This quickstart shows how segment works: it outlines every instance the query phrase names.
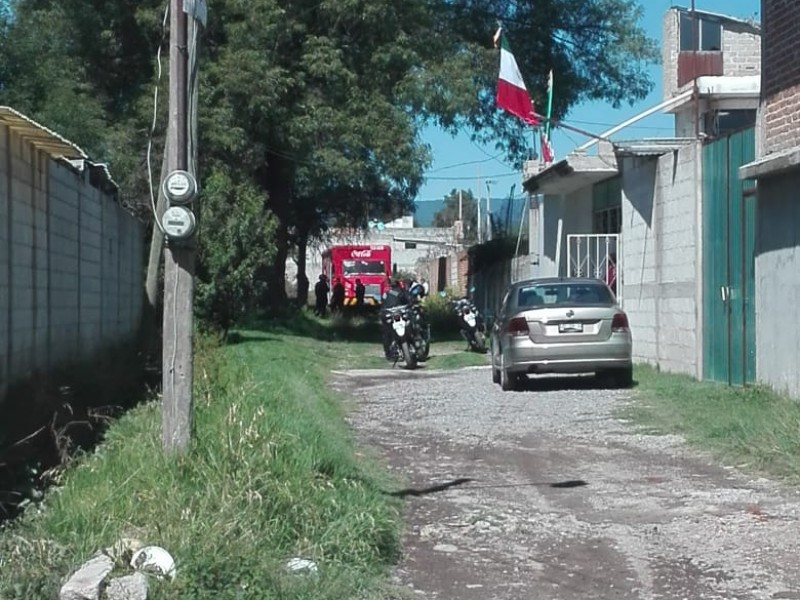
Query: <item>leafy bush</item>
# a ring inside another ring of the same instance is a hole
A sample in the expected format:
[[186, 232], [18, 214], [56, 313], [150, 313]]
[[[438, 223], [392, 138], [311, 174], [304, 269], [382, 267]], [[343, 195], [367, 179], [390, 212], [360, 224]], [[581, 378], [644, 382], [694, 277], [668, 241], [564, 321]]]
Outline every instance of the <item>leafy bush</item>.
[[265, 195], [250, 182], [238, 182], [225, 168], [215, 167], [206, 181], [202, 209], [202, 222], [209, 225], [201, 227], [196, 306], [198, 315], [205, 326], [225, 332], [242, 316], [256, 305], [257, 300], [265, 294], [265, 282], [261, 276], [275, 255], [273, 240], [275, 227], [273, 216], [265, 209]]
[[433, 336], [438, 339], [454, 339], [459, 337], [460, 326], [459, 319], [453, 307], [452, 302], [459, 297], [453, 290], [445, 290], [445, 297], [435, 293], [432, 293], [424, 299], [423, 305], [430, 323]]

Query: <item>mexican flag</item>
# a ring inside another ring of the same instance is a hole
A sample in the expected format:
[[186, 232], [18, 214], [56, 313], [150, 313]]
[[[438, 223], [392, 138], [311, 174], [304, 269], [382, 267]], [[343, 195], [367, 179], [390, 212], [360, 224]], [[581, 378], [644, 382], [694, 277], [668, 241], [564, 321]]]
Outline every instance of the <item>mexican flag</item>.
[[494, 37], [495, 47], [499, 44], [501, 52], [499, 80], [498, 81], [496, 101], [498, 107], [518, 117], [530, 125], [537, 125], [539, 122], [535, 115], [532, 101], [526, 87], [514, 56], [511, 51], [506, 38], [502, 33], [502, 28], [498, 30]]

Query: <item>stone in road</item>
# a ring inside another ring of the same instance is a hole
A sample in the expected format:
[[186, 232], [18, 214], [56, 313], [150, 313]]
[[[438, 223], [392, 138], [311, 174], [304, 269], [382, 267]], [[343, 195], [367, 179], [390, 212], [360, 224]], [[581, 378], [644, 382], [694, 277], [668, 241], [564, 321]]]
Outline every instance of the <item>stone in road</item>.
[[341, 373], [342, 384], [354, 393], [359, 403], [350, 420], [364, 442], [374, 447], [409, 486], [403, 559], [396, 572], [397, 583], [412, 589], [416, 598], [473, 600], [700, 599], [800, 599], [800, 493], [767, 480], [749, 478], [734, 469], [721, 467], [672, 436], [646, 435], [614, 415], [630, 398], [630, 392], [597, 389], [592, 379], [532, 380], [526, 391], [502, 393], [485, 368], [448, 373], [386, 371]]

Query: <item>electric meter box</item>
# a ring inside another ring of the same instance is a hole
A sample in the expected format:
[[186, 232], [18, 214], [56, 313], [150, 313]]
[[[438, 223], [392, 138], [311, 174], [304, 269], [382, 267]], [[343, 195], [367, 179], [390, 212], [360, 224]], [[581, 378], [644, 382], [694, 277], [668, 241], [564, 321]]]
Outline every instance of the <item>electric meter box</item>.
[[169, 173], [165, 178], [163, 182], [163, 192], [170, 202], [176, 204], [186, 204], [191, 202], [196, 198], [198, 190], [197, 181], [191, 173], [181, 170], [177, 170]]
[[172, 206], [165, 211], [162, 218], [162, 224], [164, 231], [168, 238], [176, 240], [184, 240], [190, 238], [193, 234], [196, 228], [196, 221], [194, 213], [188, 209], [182, 206]]

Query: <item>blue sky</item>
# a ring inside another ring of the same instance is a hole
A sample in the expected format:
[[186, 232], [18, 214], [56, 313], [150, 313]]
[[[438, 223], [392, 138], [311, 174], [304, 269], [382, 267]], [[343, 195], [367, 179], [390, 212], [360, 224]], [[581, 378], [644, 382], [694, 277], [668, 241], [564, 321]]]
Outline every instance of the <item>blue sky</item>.
[[[448, 194], [452, 188], [476, 189], [479, 178], [492, 180], [491, 189], [492, 197], [504, 197], [508, 195], [512, 185], [516, 184], [515, 193], [520, 193], [521, 174], [505, 163], [492, 146], [480, 146], [471, 142], [467, 133], [453, 137], [435, 128], [428, 128], [423, 138], [432, 148], [434, 161], [427, 174], [427, 180], [418, 194], [417, 201], [437, 200]], [[632, 106], [626, 104], [616, 110], [600, 102], [588, 103], [574, 107], [564, 122], [593, 133], [600, 133], [653, 106], [662, 101], [661, 66], [651, 66], [651, 77], [656, 85], [648, 97]], [[689, 7], [691, 0], [640, 0], [645, 9], [643, 24], [647, 34], [661, 43], [664, 13], [673, 5]], [[671, 115], [655, 114], [618, 133], [616, 138], [668, 137], [673, 132]], [[696, 0], [696, 8], [743, 18], [754, 17], [759, 18], [760, 0]], [[557, 129], [551, 134], [556, 158], [561, 158], [589, 139], [574, 132]], [[558, 94], [558, 73], [555, 73], [554, 93]], [[537, 112], [544, 112], [545, 107], [537, 107]], [[484, 182], [482, 196], [487, 195]], [[463, 163], [471, 164], [448, 168]]]

